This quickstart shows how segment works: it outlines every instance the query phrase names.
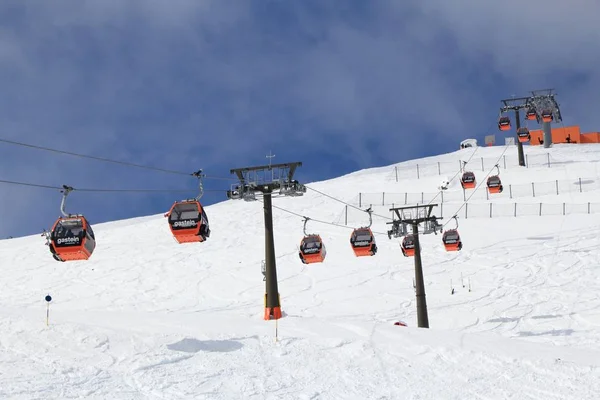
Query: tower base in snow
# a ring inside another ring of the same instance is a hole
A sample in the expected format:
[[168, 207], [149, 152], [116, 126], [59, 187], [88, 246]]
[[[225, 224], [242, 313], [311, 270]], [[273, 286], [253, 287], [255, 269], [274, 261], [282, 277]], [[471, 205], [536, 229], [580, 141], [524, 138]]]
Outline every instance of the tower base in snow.
[[267, 295], [266, 293], [264, 299], [265, 307], [264, 320], [274, 320], [282, 318], [282, 314], [280, 304], [280, 298], [279, 293], [277, 297], [278, 300], [275, 306], [268, 307], [267, 304]]
[[280, 307], [275, 307], [271, 308], [265, 308], [265, 312], [264, 317], [265, 320], [274, 320], [282, 318], [282, 314], [281, 309]]

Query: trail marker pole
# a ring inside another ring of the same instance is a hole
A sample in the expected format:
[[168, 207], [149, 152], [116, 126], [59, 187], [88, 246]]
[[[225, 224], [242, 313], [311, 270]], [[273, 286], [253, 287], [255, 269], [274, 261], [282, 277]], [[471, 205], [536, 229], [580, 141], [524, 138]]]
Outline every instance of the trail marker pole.
[[49, 295], [45, 296], [45, 300], [47, 303], [46, 323], [47, 326], [49, 326], [49, 309], [50, 303], [52, 299], [52, 297], [48, 294]]

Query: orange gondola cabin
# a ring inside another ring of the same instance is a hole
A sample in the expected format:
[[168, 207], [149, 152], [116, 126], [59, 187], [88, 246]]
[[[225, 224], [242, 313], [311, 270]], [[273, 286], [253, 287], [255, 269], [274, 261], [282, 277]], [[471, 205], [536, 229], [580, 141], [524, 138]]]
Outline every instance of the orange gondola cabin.
[[443, 243], [445, 247], [446, 251], [460, 251], [462, 248], [462, 242], [457, 230], [456, 229], [452, 229], [444, 232], [442, 238]]
[[358, 257], [367, 256], [372, 256], [376, 254], [377, 248], [374, 236], [370, 228], [366, 227], [361, 227], [363, 228], [358, 228], [353, 231], [350, 238], [350, 243], [356, 256]]
[[528, 128], [524, 127], [522, 127], [517, 130], [517, 132], [518, 140], [522, 143], [530, 141], [531, 137]]
[[165, 215], [168, 219], [170, 229], [175, 239], [178, 243], [205, 242], [210, 235], [209, 223], [205, 212], [199, 201], [193, 199], [174, 203], [169, 212]]
[[532, 121], [537, 119], [536, 110], [531, 108], [526, 111], [526, 119]]
[[489, 193], [492, 194], [501, 193], [503, 190], [503, 186], [500, 177], [497, 175], [493, 175], [495, 176], [490, 176], [487, 180], [487, 188]]
[[499, 130], [503, 131], [507, 131], [511, 129], [511, 125], [510, 118], [506, 116], [503, 116], [499, 118], [498, 122], [498, 126]]
[[96, 246], [95, 236], [93, 230], [84, 216], [80, 215], [72, 215], [65, 217], [61, 217], [56, 221], [51, 230], [48, 244], [51, 252], [55, 260], [63, 262], [67, 261], [88, 260], [91, 256]]
[[324, 261], [326, 254], [326, 249], [322, 240], [319, 235], [314, 234], [312, 235], [308, 235], [303, 238], [300, 244], [299, 256], [303, 264], [319, 263]]
[[467, 172], [464, 172], [461, 178], [461, 185], [463, 189], [470, 189], [475, 188], [476, 184], [476, 178], [474, 173], [470, 171], [465, 171]]
[[415, 252], [415, 243], [414, 236], [411, 234], [404, 236], [402, 243], [401, 244], [401, 248], [402, 254], [406, 257], [410, 257], [414, 256]]
[[551, 110], [544, 110], [541, 114], [542, 121], [545, 122], [552, 122], [553, 120], [553, 115]]

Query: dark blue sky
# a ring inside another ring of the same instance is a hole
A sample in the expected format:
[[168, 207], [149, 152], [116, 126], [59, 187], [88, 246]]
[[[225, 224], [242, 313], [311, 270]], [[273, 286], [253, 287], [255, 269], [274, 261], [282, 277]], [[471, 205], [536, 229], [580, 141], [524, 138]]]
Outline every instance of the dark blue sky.
[[[557, 88], [565, 125], [580, 124], [585, 131], [600, 130], [597, 99], [600, 53], [597, 22], [600, 6], [592, 1], [576, 0], [550, 8], [545, 1], [491, 3], [465, 0], [361, 1], [124, 0], [66, 1], [6, 0], [0, 3], [0, 138], [158, 167], [192, 172], [202, 167], [208, 176], [230, 177], [228, 169], [266, 163], [269, 150], [277, 155], [272, 162], [303, 161], [296, 177], [305, 182], [327, 179], [357, 170], [455, 150], [462, 139], [495, 133], [500, 144], [504, 140], [495, 127], [500, 99], [547, 87]], [[59, 186], [65, 183], [77, 188], [158, 189], [190, 189], [190, 195], [196, 195], [194, 178], [124, 167], [8, 145], [0, 143], [0, 179]], [[59, 215], [60, 192], [0, 184], [0, 237], [34, 234], [48, 227]], [[68, 211], [83, 213], [95, 222], [161, 213], [186, 194], [118, 194], [74, 192], [69, 198]], [[230, 182], [224, 180], [206, 180], [208, 190], [227, 190]], [[207, 205], [225, 199], [224, 192], [207, 192], [202, 200]]]

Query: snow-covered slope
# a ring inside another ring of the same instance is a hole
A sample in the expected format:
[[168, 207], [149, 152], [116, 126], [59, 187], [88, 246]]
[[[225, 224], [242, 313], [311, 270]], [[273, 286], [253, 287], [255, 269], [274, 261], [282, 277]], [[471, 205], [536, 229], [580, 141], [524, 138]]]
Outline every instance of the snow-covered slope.
[[[545, 399], [598, 399], [600, 387], [600, 212], [547, 216], [458, 218], [464, 249], [457, 253], [445, 253], [439, 235], [422, 235], [421, 240], [430, 329], [417, 329], [413, 259], [401, 256], [398, 239], [388, 240], [385, 216], [390, 216], [385, 199], [376, 211], [372, 228], [377, 233], [378, 255], [356, 259], [347, 241], [353, 227], [368, 224], [368, 215], [353, 208], [349, 220], [339, 218], [347, 207], [335, 198], [357, 206], [358, 193], [435, 193], [441, 176], [453, 177], [463, 159], [482, 183], [498, 162], [504, 185], [528, 185], [532, 182], [575, 181], [582, 177], [589, 186], [598, 181], [599, 145], [558, 145], [550, 149], [526, 147], [529, 168], [517, 167], [515, 147], [465, 149], [449, 154], [355, 173], [329, 181], [313, 183], [303, 198], [274, 198], [274, 222], [279, 288], [284, 317], [277, 322], [278, 341], [275, 337], [276, 321], [263, 321], [265, 289], [260, 265], [265, 256], [262, 202], [229, 201], [207, 207], [213, 235], [206, 243], [179, 245], [173, 240], [162, 215], [94, 225], [98, 246], [89, 262], [56, 263], [39, 235], [0, 241], [0, 399], [91, 398], [122, 399]], [[507, 192], [486, 201], [484, 183], [470, 201], [489, 202], [547, 203], [600, 202], [600, 187], [506, 200]], [[335, 224], [309, 221], [307, 229], [322, 235], [328, 251], [324, 264], [303, 265], [296, 255], [304, 221], [292, 213]], [[464, 205], [449, 193], [461, 193], [456, 176], [446, 194], [451, 201], [444, 202], [445, 221]], [[51, 293], [50, 324], [46, 326], [46, 295]], [[408, 327], [393, 326], [398, 319], [408, 323]], [[419, 163], [419, 179], [413, 173]]]

